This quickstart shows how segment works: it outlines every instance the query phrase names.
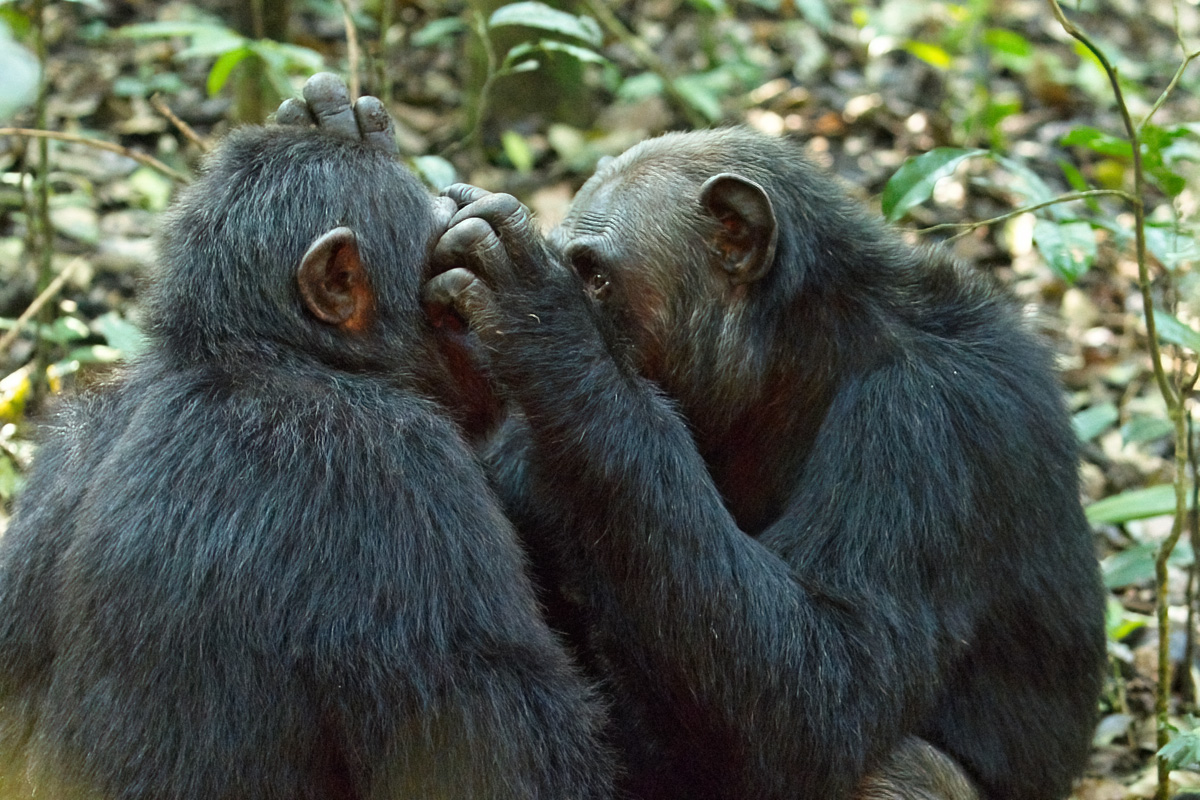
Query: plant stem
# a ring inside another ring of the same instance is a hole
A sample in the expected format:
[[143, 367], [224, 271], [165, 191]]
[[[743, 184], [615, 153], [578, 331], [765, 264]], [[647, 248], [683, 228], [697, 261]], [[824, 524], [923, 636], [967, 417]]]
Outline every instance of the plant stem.
[[10, 135], [37, 138], [43, 141], [51, 139], [83, 145], [123, 155], [160, 172], [177, 181], [185, 184], [190, 182], [190, 178], [184, 174], [177, 171], [155, 158], [114, 143], [67, 133], [40, 129], [24, 128], [0, 127], [0, 136]]
[[[38, 160], [34, 183], [34, 209], [30, 217], [31, 227], [29, 240], [38, 255], [36, 290], [43, 293], [52, 282], [53, 231], [49, 215], [49, 154], [48, 139], [38, 139]], [[47, 128], [49, 87], [48, 64], [48, 49], [45, 37], [45, 0], [35, 0], [33, 12], [33, 29], [36, 55], [41, 69], [35, 111], [35, 123], [38, 128]], [[34, 393], [39, 396], [46, 387], [45, 367], [49, 361], [51, 344], [38, 334], [35, 350], [35, 369], [32, 376]], [[38, 322], [47, 326], [53, 321], [54, 309], [48, 306], [38, 313]]]
[[956, 229], [964, 233], [983, 227], [989, 226], [1023, 214], [1029, 213], [1058, 204], [1102, 196], [1114, 196], [1132, 202], [1133, 197], [1130, 193], [1119, 190], [1101, 189], [1074, 192], [1058, 196], [1049, 200], [1021, 207], [992, 218], [980, 221], [961, 223], [943, 223], [920, 229], [917, 233], [924, 234], [949, 229]]

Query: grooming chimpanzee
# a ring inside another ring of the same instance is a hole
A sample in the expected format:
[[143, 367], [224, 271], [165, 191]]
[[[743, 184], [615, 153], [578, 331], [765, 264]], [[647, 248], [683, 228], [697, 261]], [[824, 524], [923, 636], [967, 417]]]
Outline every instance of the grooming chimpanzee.
[[0, 796], [223, 800], [328, 798], [604, 798], [611, 794], [611, 758], [598, 743], [603, 714], [539, 614], [517, 541], [455, 419], [480, 426], [487, 399], [466, 410], [453, 355], [438, 344], [419, 304], [431, 252], [451, 213], [388, 155], [366, 145], [313, 131], [247, 129], [231, 135], [171, 214], [162, 236], [163, 269], [148, 303], [151, 347], [117, 384], [67, 406], [52, 425], [0, 551]]
[[553, 620], [610, 688], [631, 795], [642, 798], [970, 797], [972, 789], [952, 786], [923, 795], [919, 783], [968, 776], [981, 796], [998, 800], [1039, 800], [1066, 796], [1087, 755], [1105, 657], [1101, 585], [1078, 495], [1076, 446], [1046, 347], [1027, 331], [1013, 302], [942, 253], [909, 247], [849, 200], [788, 143], [740, 129], [666, 135], [634, 147], [588, 180], [549, 247], [516, 199], [460, 185], [447, 191], [461, 208], [437, 247], [427, 301], [463, 316], [487, 351], [494, 377], [519, 409], [490, 453], [497, 485], [550, 591]]

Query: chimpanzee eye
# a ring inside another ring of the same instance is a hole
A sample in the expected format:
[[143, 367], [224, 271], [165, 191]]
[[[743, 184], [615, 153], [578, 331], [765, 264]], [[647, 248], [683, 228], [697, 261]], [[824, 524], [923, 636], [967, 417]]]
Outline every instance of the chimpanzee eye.
[[597, 300], [604, 300], [610, 292], [610, 284], [606, 270], [594, 251], [584, 248], [579, 248], [570, 253], [570, 265], [583, 280], [590, 294]]

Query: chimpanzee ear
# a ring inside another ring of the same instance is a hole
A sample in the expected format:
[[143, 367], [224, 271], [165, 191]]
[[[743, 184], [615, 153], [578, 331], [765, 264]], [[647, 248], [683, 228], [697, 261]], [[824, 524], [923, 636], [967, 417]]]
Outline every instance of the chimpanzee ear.
[[709, 178], [702, 186], [700, 196], [701, 203], [721, 224], [715, 243], [724, 260], [723, 265], [734, 284], [754, 282], [765, 276], [773, 263], [778, 235], [777, 224], [771, 201], [762, 186], [755, 182], [735, 174], [723, 173]]
[[338, 227], [320, 236], [305, 253], [297, 273], [299, 291], [307, 308], [318, 319], [326, 323], [357, 332], [365, 330], [373, 319], [374, 299], [367, 273], [361, 259], [355, 233], [348, 227]]

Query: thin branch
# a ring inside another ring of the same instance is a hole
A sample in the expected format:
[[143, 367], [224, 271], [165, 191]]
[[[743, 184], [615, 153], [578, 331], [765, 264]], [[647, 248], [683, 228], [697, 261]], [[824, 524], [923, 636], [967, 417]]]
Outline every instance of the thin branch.
[[489, 109], [492, 88], [499, 75], [500, 64], [494, 44], [491, 39], [487, 19], [481, 12], [472, 10], [471, 29], [479, 41], [485, 55], [485, 75], [473, 108], [468, 111], [470, 116], [466, 133], [462, 139], [445, 147], [440, 155], [447, 156], [463, 147], [479, 149], [482, 145], [482, 129], [485, 117]]
[[175, 126], [185, 138], [199, 148], [202, 152], [206, 153], [210, 150], [210, 146], [206, 140], [199, 136], [195, 130], [187, 123], [176, 115], [170, 108], [160, 93], [155, 93], [150, 97], [149, 102], [153, 108]]
[[361, 89], [359, 73], [360, 52], [356, 27], [353, 21], [352, 9], [350, 0], [340, 0], [347, 42], [347, 50], [349, 85], [349, 91], [352, 99], [357, 99], [360, 95]]
[[1139, 273], [1139, 287], [1142, 295], [1149, 340], [1149, 346], [1155, 378], [1161, 393], [1169, 408], [1177, 403], [1178, 399], [1168, 380], [1162, 364], [1161, 349], [1158, 342], [1156, 326], [1152, 313], [1153, 301], [1146, 257], [1145, 214], [1143, 198], [1145, 194], [1145, 181], [1139, 132], [1132, 119], [1120, 85], [1118, 72], [1105, 55], [1081, 30], [1068, 20], [1057, 0], [1048, 0], [1053, 13], [1064, 30], [1088, 49], [1099, 62], [1109, 80], [1131, 145], [1134, 180], [1134, 190], [1131, 202], [1135, 218], [1134, 223], [1136, 259]]
[[1132, 202], [1132, 194], [1119, 190], [1102, 189], [1082, 191], [1061, 195], [1053, 199], [1021, 207], [992, 218], [980, 221], [959, 223], [943, 223], [920, 229], [916, 233], [923, 234], [949, 229], [955, 229], [964, 234], [976, 229], [989, 226], [1023, 214], [1030, 213], [1048, 207], [1062, 203], [1086, 199], [1099, 196], [1114, 196]]
[[1139, 133], [1150, 121], [1174, 90], [1185, 71], [1192, 61], [1200, 57], [1200, 50], [1193, 52], [1187, 53], [1167, 86], [1159, 96], [1138, 127]]
[[5, 352], [17, 337], [25, 324], [41, 310], [48, 301], [56, 295], [84, 262], [83, 258], [76, 258], [66, 265], [60, 274], [56, 276], [17, 319], [13, 325], [0, 339], [0, 352]]
[[146, 166], [156, 170], [177, 181], [185, 184], [190, 182], [190, 178], [151, 156], [141, 153], [111, 142], [55, 131], [10, 127], [0, 127], [0, 136], [21, 136], [56, 140], [84, 145], [126, 156]]

